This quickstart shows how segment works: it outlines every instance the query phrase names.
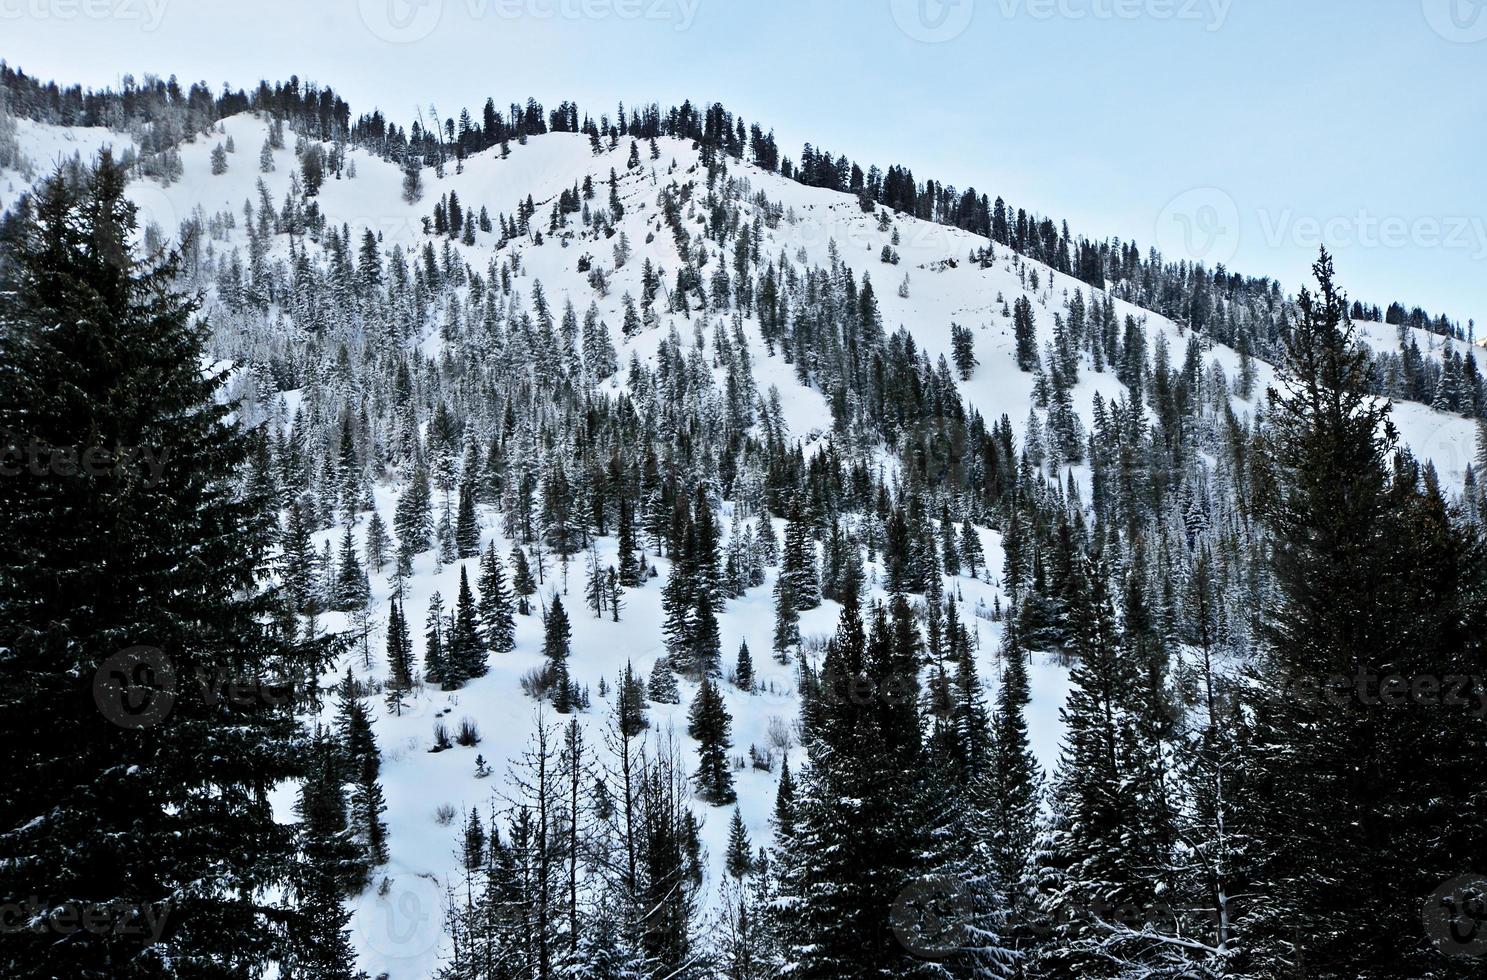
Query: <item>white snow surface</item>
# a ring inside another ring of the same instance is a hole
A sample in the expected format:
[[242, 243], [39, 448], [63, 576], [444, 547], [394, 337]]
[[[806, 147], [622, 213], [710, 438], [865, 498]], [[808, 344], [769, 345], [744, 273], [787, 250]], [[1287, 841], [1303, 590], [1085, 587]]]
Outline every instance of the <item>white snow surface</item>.
[[[390, 715], [380, 700], [369, 701], [381, 750], [391, 858], [364, 894], [350, 901], [361, 969], [398, 980], [431, 976], [445, 950], [442, 920], [446, 888], [459, 882], [458, 827], [472, 806], [486, 819], [499, 797], [506, 765], [523, 751], [540, 711], [549, 723], [563, 720], [525, 696], [517, 679], [541, 663], [542, 619], [518, 616], [516, 650], [492, 656], [490, 673], [456, 692], [424, 691], [401, 716]], [[886, 331], [906, 326], [932, 359], [949, 354], [951, 322], [974, 328], [979, 365], [961, 394], [990, 421], [1007, 413], [1019, 434], [1030, 409], [1033, 376], [1017, 371], [1011, 320], [1000, 311], [1025, 292], [1033, 303], [1042, 347], [1069, 291], [1089, 287], [1026, 258], [1018, 261], [1039, 274], [1040, 290], [1026, 290], [1005, 247], [988, 270], [966, 261], [986, 240], [966, 232], [894, 214], [901, 265], [883, 265], [877, 256], [892, 237], [848, 195], [804, 186], [732, 160], [729, 173], [785, 208], [785, 219], [768, 231], [760, 252], [825, 266], [833, 242], [843, 262], [872, 276]], [[618, 172], [632, 259], [613, 274], [609, 295], [596, 301], [614, 336], [622, 370], [633, 350], [644, 360], [653, 356], [670, 320], [689, 339], [691, 323], [662, 312], [660, 328], [627, 341], [619, 332], [624, 293], [639, 297], [642, 262], [649, 257], [673, 282], [679, 259], [655, 198], [671, 179], [705, 181], [696, 150], [686, 141], [660, 139], [661, 159], [651, 161], [642, 142], [640, 171], [626, 171], [629, 141], [595, 157], [583, 134], [550, 134], [511, 144], [508, 160], [488, 150], [439, 180], [424, 170], [424, 199], [409, 206], [401, 197], [402, 171], [354, 147], [355, 179], [327, 178], [317, 200], [329, 223], [349, 225], [353, 247], [366, 227], [408, 252], [423, 243], [422, 220], [439, 196], [454, 190], [467, 211], [510, 214], [529, 194], [538, 205], [533, 226], [545, 228], [552, 198], [592, 175], [601, 206], [611, 168]], [[220, 132], [181, 146], [184, 177], [165, 188], [154, 180], [133, 180], [129, 192], [147, 220], [172, 235], [192, 212], [235, 214], [239, 227], [213, 250], [246, 245], [241, 212], [263, 179], [277, 207], [298, 168], [290, 132], [269, 174], [259, 174], [258, 153], [267, 133], [266, 121], [246, 113], [223, 121]], [[664, 576], [626, 594], [622, 622], [597, 619], [583, 606], [583, 555], [579, 555], [565, 585], [560, 568], [549, 568], [540, 596], [563, 590], [573, 629], [571, 675], [593, 693], [592, 709], [581, 715], [589, 747], [602, 753], [609, 705], [596, 694], [600, 677], [614, 681], [629, 659], [644, 678], [661, 652], [660, 596], [668, 561], [653, 558]], [[746, 639], [760, 680], [757, 694], [721, 685], [733, 723], [733, 755], [767, 747], [771, 719], [793, 726], [798, 714], [793, 668], [771, 659], [773, 569], [766, 584], [729, 603], [719, 616], [726, 668]], [[554, 234], [539, 247], [524, 239], [505, 246], [522, 252], [521, 291], [539, 279], [555, 312], [571, 297], [580, 314], [596, 296], [576, 264], [585, 251], [612, 270], [611, 241]], [[1473, 454], [1473, 423], [1417, 404], [1398, 403], [1393, 414], [1405, 442], [1436, 465], [1445, 487], [1458, 489]], [[988, 702], [996, 695], [1001, 624], [992, 620], [1002, 559], [999, 534], [982, 530], [987, 567], [982, 578], [945, 578], [972, 632]], [[105, 144], [122, 151], [130, 137], [100, 129], [66, 129], [20, 120], [20, 140], [36, 174], [0, 171], [0, 209], [10, 207], [32, 179], [75, 151], [88, 158]], [[832, 427], [821, 393], [798, 384], [792, 366], [766, 354], [755, 320], [745, 319], [759, 391], [777, 386], [791, 435], [810, 443]], [[1029, 725], [1034, 751], [1048, 772], [1057, 761], [1068, 679], [1065, 667], [1038, 656], [1032, 666]], [[458, 591], [459, 565], [435, 569], [432, 552], [419, 555], [404, 601], [417, 659], [422, 660], [424, 613], [436, 588], [449, 604]], [[778, 765], [773, 772], [736, 770], [738, 805], [754, 845], [768, 844]], [[350, 665], [359, 676], [385, 677], [383, 626], [392, 589], [386, 570], [372, 576], [370, 666], [356, 653], [324, 678], [330, 684]], [[651, 738], [671, 729], [689, 763], [696, 758], [685, 715], [697, 685], [681, 680], [682, 705], [651, 705]], [[711, 899], [719, 884], [730, 810], [692, 801], [702, 817], [711, 873], [704, 890]], [[454, 727], [468, 716], [484, 736], [480, 746], [429, 754], [436, 719]], [[1074, 403], [1087, 424], [1096, 391], [1108, 401], [1125, 392], [1113, 374], [1083, 370]], [[1121, 302], [1116, 315], [1143, 320], [1151, 342], [1165, 334], [1178, 362], [1188, 340], [1177, 323]], [[829, 601], [801, 617], [802, 636], [830, 636], [840, 607]], [[211, 175], [209, 153], [229, 133], [236, 144], [226, 174]], [[1364, 338], [1375, 348], [1398, 345], [1394, 327], [1363, 323]], [[494, 253], [493, 235], [471, 247], [455, 244], [480, 271]], [[498, 534], [495, 514], [482, 510], [483, 535], [506, 559], [512, 546]], [[378, 486], [375, 502], [389, 528], [399, 487]], [[1239, 355], [1211, 344], [1207, 356], [1237, 378]], [[1275, 380], [1271, 366], [1257, 363], [1256, 398]], [[282, 786], [275, 801], [288, 821], [295, 787]], [[451, 826], [436, 823], [435, 809], [447, 803], [458, 812]], [[326, 630], [350, 628], [346, 617], [330, 613], [319, 620]], [[487, 780], [474, 777], [477, 752], [495, 769]], [[1418, 343], [1438, 355], [1442, 339], [1422, 334]], [[317, 535], [315, 545], [339, 544], [339, 529]], [[606, 565], [615, 559], [613, 538], [599, 544]], [[1256, 402], [1234, 398], [1236, 413], [1250, 415]], [[882, 597], [877, 567], [869, 566], [873, 597]], [[789, 754], [795, 772], [806, 762], [798, 745]], [[431, 333], [423, 349], [436, 352], [440, 340]], [[910, 296], [896, 294], [906, 272]], [[472, 586], [479, 568], [467, 561]]]

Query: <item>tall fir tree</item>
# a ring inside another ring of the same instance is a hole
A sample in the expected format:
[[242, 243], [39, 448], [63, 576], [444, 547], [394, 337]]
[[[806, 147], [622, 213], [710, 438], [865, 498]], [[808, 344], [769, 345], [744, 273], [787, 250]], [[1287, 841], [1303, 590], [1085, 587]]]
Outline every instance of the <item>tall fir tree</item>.
[[[0, 665], [8, 680], [0, 697], [0, 722], [16, 772], [26, 772], [26, 790], [0, 801], [7, 859], [0, 863], [0, 893], [36, 897], [48, 907], [130, 907], [169, 912], [162, 931], [77, 930], [60, 943], [55, 933], [22, 931], [5, 937], [6, 970], [14, 976], [254, 976], [267, 961], [289, 962], [306, 951], [306, 929], [328, 926], [321, 958], [328, 977], [350, 969], [345, 937], [312, 902], [293, 826], [276, 820], [265, 788], [306, 776], [305, 739], [290, 698], [211, 699], [193, 696], [192, 678], [228, 675], [283, 691], [295, 676], [314, 676], [324, 667], [326, 646], [297, 647], [271, 624], [280, 599], [263, 585], [266, 501], [243, 495], [253, 437], [238, 426], [223, 372], [207, 371], [207, 331], [192, 299], [174, 289], [178, 258], [139, 261], [134, 254], [135, 210], [125, 194], [125, 173], [106, 150], [79, 181], [60, 174], [45, 181], [30, 199], [5, 248], [0, 316], [0, 429], [33, 440], [55, 459], [69, 450], [101, 464], [0, 479]], [[148, 826], [149, 848], [119, 847]], [[299, 908], [286, 907], [285, 894], [299, 894]]]
[[693, 779], [699, 797], [714, 805], [724, 805], [735, 801], [736, 795], [733, 784], [731, 765], [727, 752], [731, 745], [731, 719], [718, 687], [709, 675], [703, 675], [699, 691], [689, 711], [688, 734], [699, 742], [698, 763]]

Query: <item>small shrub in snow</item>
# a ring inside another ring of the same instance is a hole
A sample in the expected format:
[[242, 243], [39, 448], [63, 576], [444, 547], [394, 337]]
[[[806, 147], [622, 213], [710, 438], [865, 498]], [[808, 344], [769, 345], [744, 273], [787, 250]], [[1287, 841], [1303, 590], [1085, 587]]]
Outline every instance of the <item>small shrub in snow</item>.
[[767, 724], [767, 735], [769, 745], [784, 754], [794, 747], [795, 740], [789, 724], [782, 718], [777, 716], [771, 716]]

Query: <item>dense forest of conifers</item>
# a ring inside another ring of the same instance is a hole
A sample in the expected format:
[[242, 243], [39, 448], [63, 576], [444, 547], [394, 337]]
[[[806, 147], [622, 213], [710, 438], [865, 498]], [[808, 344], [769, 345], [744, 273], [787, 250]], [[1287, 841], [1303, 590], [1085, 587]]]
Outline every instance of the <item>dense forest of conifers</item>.
[[[0, 803], [4, 891], [175, 904], [165, 941], [90, 935], [60, 946], [24, 936], [4, 951], [23, 972], [50, 961], [74, 976], [250, 976], [275, 961], [286, 976], [354, 976], [340, 898], [375, 882], [386, 853], [371, 711], [393, 711], [420, 684], [457, 690], [509, 645], [512, 616], [534, 615], [534, 568], [583, 560], [597, 537], [615, 541], [617, 568], [588, 567], [585, 602], [619, 618], [625, 589], [663, 589], [665, 656], [647, 681], [624, 669], [609, 700], [568, 680], [567, 609], [544, 604], [546, 668], [528, 687], [553, 712], [511, 774], [509, 808], [464, 817], [462, 889], [450, 896], [448, 977], [1466, 977], [1480, 964], [1439, 951], [1420, 905], [1480, 854], [1487, 793], [1473, 760], [1483, 757], [1483, 502], [1473, 474], [1458, 501], [1393, 438], [1378, 392], [1391, 357], [1360, 350], [1326, 255], [1314, 291], [1289, 302], [1274, 283], [1168, 264], [893, 169], [864, 173], [809, 148], [794, 165], [720, 107], [617, 112], [613, 126], [533, 104], [407, 131], [297, 83], [220, 96], [163, 83], [100, 94], [40, 85], [5, 69], [12, 112], [135, 129], [148, 154], [127, 163], [169, 177], [172, 142], [250, 107], [298, 133], [306, 178], [286, 199], [244, 202], [248, 249], [212, 247], [239, 216], [192, 218], [183, 249], [162, 263], [118, 258], [136, 228], [115, 166], [66, 168], [7, 221], [0, 273], [0, 427], [61, 445], [164, 445], [179, 453], [179, 475], [149, 487], [127, 471], [68, 482], [0, 480], [3, 522], [0, 722], [36, 789]], [[745, 152], [766, 168], [889, 208], [992, 233], [979, 262], [1010, 262], [1042, 303], [1013, 303], [1018, 367], [1037, 378], [1027, 422], [982, 418], [955, 383], [977, 369], [973, 340], [936, 360], [880, 317], [870, 278], [833, 255], [823, 267], [759, 246], [777, 208], [728, 172]], [[369, 575], [400, 582], [425, 553], [480, 570], [426, 617], [421, 664], [399, 599], [386, 612], [387, 684], [342, 682], [334, 730], [302, 732], [293, 719], [324, 692], [244, 705], [183, 703], [165, 738], [150, 740], [102, 722], [76, 695], [108, 652], [149, 639], [198, 665], [296, 677], [320, 672], [339, 649], [315, 628], [325, 611], [364, 611]], [[441, 196], [422, 245], [408, 253], [324, 222], [309, 177], [353, 140], [415, 171], [554, 128], [633, 144], [630, 169], [541, 216], [526, 202], [478, 219]], [[715, 616], [773, 576], [775, 657], [799, 673], [808, 768], [781, 773], [771, 842], [731, 838], [726, 882], [704, 882], [689, 796], [729, 804], [728, 720], [713, 687], [748, 683], [747, 654], [720, 650]], [[653, 361], [623, 363], [596, 308], [555, 307], [521, 265], [522, 246], [555, 234], [613, 246], [612, 270], [624, 267], [620, 191], [653, 199], [680, 257], [670, 284], [652, 269], [618, 331], [667, 330]], [[1063, 757], [1045, 778], [1028, 748], [1026, 667], [1032, 655], [1062, 657], [1073, 673]], [[985, 700], [955, 582], [966, 575], [997, 578], [1006, 597], [995, 703]], [[751, 368], [777, 354], [831, 406], [830, 438], [808, 453]], [[1397, 380], [1471, 415], [1485, 407], [1472, 357], [1433, 365], [1405, 347]], [[677, 677], [700, 686], [690, 714], [697, 759], [647, 732], [647, 701], [674, 699]], [[1377, 678], [1476, 679], [1465, 700], [1380, 698]], [[1284, 381], [1268, 394], [1212, 359], [1213, 342], [1281, 365]], [[1181, 352], [1116, 312], [1111, 295], [1172, 315], [1190, 328]], [[1086, 371], [1115, 373], [1127, 393], [1080, 416], [1071, 389]], [[827, 598], [842, 604], [837, 632], [814, 650], [795, 620]], [[641, 146], [668, 135], [703, 146], [700, 168], [671, 168]], [[299, 824], [274, 824], [265, 789], [299, 780]], [[467, 234], [505, 242], [484, 269], [470, 268], [449, 242]], [[571, 716], [611, 712], [604, 764]], [[393, 527], [367, 516], [373, 485], [400, 488]], [[220, 302], [209, 326], [197, 326], [191, 295], [212, 286]], [[493, 518], [512, 551], [481, 549], [478, 513]], [[1003, 567], [986, 568], [979, 530], [1001, 533]], [[722, 921], [703, 922], [703, 886], [724, 889]], [[119, 837], [144, 832], [152, 844], [136, 857], [118, 854]], [[1037, 348], [1035, 316], [1056, 316], [1053, 343]], [[317, 553], [308, 536], [331, 528], [343, 547]], [[200, 377], [202, 359], [235, 364], [232, 376]], [[436, 358], [412, 343], [432, 330], [443, 342]], [[1420, 313], [1417, 326], [1461, 333]]]

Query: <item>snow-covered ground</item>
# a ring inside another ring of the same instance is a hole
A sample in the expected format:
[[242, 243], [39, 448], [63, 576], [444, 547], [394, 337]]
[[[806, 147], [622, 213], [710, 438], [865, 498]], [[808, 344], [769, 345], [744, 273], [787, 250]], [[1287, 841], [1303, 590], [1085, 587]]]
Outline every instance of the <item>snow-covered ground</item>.
[[[399, 980], [429, 976], [441, 955], [444, 890], [455, 881], [458, 826], [436, 822], [436, 807], [489, 812], [507, 763], [521, 752], [536, 723], [539, 707], [521, 691], [518, 678], [541, 662], [541, 621], [518, 616], [516, 651], [492, 656], [490, 673], [456, 692], [425, 691], [398, 717], [375, 704], [375, 727], [382, 750], [391, 860], [367, 892], [354, 901], [354, 938], [365, 970]], [[685, 338], [692, 332], [684, 318], [661, 313], [661, 328], [628, 340], [620, 334], [623, 295], [640, 296], [641, 264], [649, 257], [669, 286], [680, 263], [656, 198], [673, 177], [706, 179], [691, 144], [662, 138], [659, 158], [627, 171], [628, 143], [595, 156], [582, 134], [551, 134], [512, 144], [506, 160], [494, 150], [475, 156], [440, 180], [425, 170], [425, 197], [411, 206], [402, 200], [403, 173], [394, 165], [353, 148], [354, 179], [327, 178], [316, 200], [330, 223], [349, 226], [353, 244], [370, 227], [385, 247], [417, 248], [424, 240], [422, 221], [440, 196], [455, 191], [467, 212], [512, 213], [529, 194], [537, 204], [534, 226], [544, 228], [553, 198], [591, 176], [602, 204], [611, 170], [618, 174], [631, 260], [613, 273], [609, 295], [597, 298], [577, 260], [586, 253], [608, 268], [612, 242], [555, 234], [538, 246], [524, 240], [505, 247], [521, 250], [521, 289], [540, 280], [555, 314], [570, 296], [580, 314], [595, 300], [613, 333], [623, 369], [632, 354], [651, 359], [672, 320]], [[832, 250], [856, 272], [871, 274], [886, 330], [906, 326], [931, 359], [950, 354], [952, 322], [974, 329], [978, 368], [960, 387], [967, 401], [991, 421], [1008, 414], [1019, 433], [1028, 414], [1033, 380], [1016, 368], [1012, 322], [1001, 310], [1025, 293], [1033, 304], [1042, 347], [1070, 291], [1089, 287], [1001, 248], [990, 269], [965, 260], [985, 239], [897, 214], [886, 231], [848, 195], [806, 187], [735, 161], [729, 172], [783, 208], [784, 218], [766, 233], [760, 250], [799, 265], [826, 265]], [[234, 214], [240, 225], [214, 251], [246, 245], [242, 204], [258, 201], [260, 179], [277, 207], [298, 169], [290, 133], [271, 173], [259, 173], [258, 156], [269, 128], [262, 119], [244, 114], [224, 121], [221, 133], [181, 146], [184, 176], [166, 188], [152, 180], [132, 181], [130, 192], [145, 220], [173, 235], [188, 215]], [[571, 675], [593, 692], [594, 706], [582, 716], [590, 746], [602, 752], [608, 705], [596, 693], [601, 676], [612, 686], [627, 660], [645, 677], [661, 652], [660, 580], [628, 593], [620, 624], [584, 609], [582, 556], [563, 579], [561, 568], [548, 568], [541, 595], [563, 590], [573, 627]], [[750, 646], [762, 691], [750, 694], [724, 684], [736, 755], [770, 747], [770, 726], [792, 728], [798, 713], [794, 669], [771, 661], [773, 573], [766, 584], [729, 603], [719, 618], [726, 666], [743, 640]], [[1447, 488], [1459, 488], [1473, 445], [1473, 423], [1417, 404], [1398, 404], [1393, 414], [1406, 443], [1435, 463]], [[975, 636], [979, 670], [994, 697], [1001, 630], [990, 610], [1006, 603], [997, 583], [1002, 561], [1000, 537], [984, 530], [986, 577], [945, 579]], [[759, 391], [777, 388], [790, 435], [805, 440], [830, 429], [831, 415], [819, 391], [800, 385], [790, 364], [766, 354], [756, 320], [745, 319]], [[1068, 672], [1056, 663], [1034, 663], [1029, 724], [1036, 755], [1049, 770], [1057, 759]], [[20, 121], [22, 146], [39, 173], [75, 151], [88, 158], [102, 145], [127, 146], [128, 136], [101, 130], [64, 129]], [[459, 567], [435, 568], [432, 553], [418, 557], [404, 604], [421, 660], [424, 612], [435, 589], [450, 601], [458, 589]], [[746, 768], [736, 773], [740, 809], [754, 844], [767, 843], [778, 765], [772, 773]], [[374, 625], [368, 665], [355, 653], [348, 662], [360, 676], [386, 676], [382, 635], [392, 586], [382, 573], [372, 577]], [[652, 732], [673, 731], [689, 761], [696, 755], [686, 730], [686, 711], [696, 687], [683, 681], [680, 706], [651, 705]], [[454, 726], [468, 716], [485, 738], [479, 746], [429, 754], [436, 719]], [[1188, 341], [1176, 323], [1120, 302], [1116, 314], [1143, 320], [1151, 344], [1162, 334], [1179, 360]], [[1108, 401], [1125, 392], [1113, 373], [1082, 372], [1075, 403], [1086, 422], [1096, 392]], [[721, 866], [730, 811], [697, 803], [712, 868]], [[839, 608], [830, 601], [801, 616], [804, 637], [831, 635]], [[494, 236], [482, 235], [475, 246], [454, 245], [481, 271], [495, 254]], [[23, 174], [0, 171], [0, 208], [8, 207], [28, 183]], [[212, 175], [209, 154], [230, 135], [235, 145], [226, 174]], [[1231, 379], [1239, 375], [1239, 354], [1215, 345], [1207, 353]], [[1363, 333], [1375, 348], [1397, 345], [1394, 328], [1367, 323]], [[389, 527], [398, 487], [380, 486], [375, 501]], [[484, 538], [509, 555], [492, 513], [483, 512]], [[897, 231], [900, 265], [884, 265], [877, 256]], [[1270, 365], [1257, 364], [1256, 398], [1275, 377]], [[1014, 262], [1037, 272], [1040, 289], [1027, 290]], [[496, 770], [487, 780], [475, 777], [477, 752]], [[350, 625], [333, 614], [320, 620], [327, 630]], [[287, 819], [293, 788], [282, 787], [279, 799]], [[1245, 417], [1256, 405], [1235, 397], [1234, 410]], [[614, 541], [599, 545], [606, 564], [613, 560]], [[339, 532], [325, 532], [314, 543], [339, 543]], [[437, 350], [437, 334], [429, 334], [424, 350]], [[804, 751], [796, 747], [790, 763], [798, 768]], [[908, 297], [897, 294], [906, 273]]]

